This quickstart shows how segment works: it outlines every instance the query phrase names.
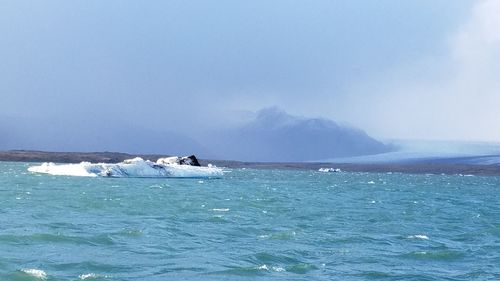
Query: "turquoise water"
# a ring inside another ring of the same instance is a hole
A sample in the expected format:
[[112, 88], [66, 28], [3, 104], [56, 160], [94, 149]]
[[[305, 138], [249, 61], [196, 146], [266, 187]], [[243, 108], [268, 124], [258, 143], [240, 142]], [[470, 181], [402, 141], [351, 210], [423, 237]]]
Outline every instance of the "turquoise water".
[[138, 179], [86, 178], [30, 174], [26, 171], [28, 163], [0, 163], [0, 280], [293, 280], [500, 280], [500, 177], [487, 177], [354, 173], [324, 173], [305, 171], [235, 169], [220, 179]]

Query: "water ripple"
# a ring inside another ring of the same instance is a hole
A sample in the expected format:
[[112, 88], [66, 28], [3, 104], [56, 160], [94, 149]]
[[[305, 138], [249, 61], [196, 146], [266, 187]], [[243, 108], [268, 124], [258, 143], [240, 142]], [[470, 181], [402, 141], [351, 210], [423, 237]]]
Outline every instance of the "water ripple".
[[500, 186], [500, 177], [465, 177], [445, 175], [422, 175], [355, 173], [319, 173], [307, 171], [235, 169], [223, 179], [214, 180], [184, 179], [106, 179], [39, 176], [24, 173], [26, 164], [0, 162], [0, 280], [216, 280], [253, 279], [276, 280], [500, 280], [500, 206], [496, 197]]

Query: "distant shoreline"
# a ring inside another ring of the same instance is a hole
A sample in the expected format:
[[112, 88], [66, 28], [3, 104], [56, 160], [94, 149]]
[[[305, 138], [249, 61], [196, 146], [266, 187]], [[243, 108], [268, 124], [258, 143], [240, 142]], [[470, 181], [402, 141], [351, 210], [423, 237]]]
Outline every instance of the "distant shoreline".
[[[222, 160], [199, 159], [201, 164], [205, 166], [210, 163], [220, 167], [237, 168], [276, 169], [309, 170], [316, 170], [327, 167], [339, 168], [343, 171], [352, 172], [364, 172], [385, 173], [390, 172], [416, 174], [448, 174], [500, 176], [500, 165], [485, 165], [442, 163], [429, 160], [416, 163], [389, 163], [369, 164], [302, 162], [250, 162]], [[10, 151], [0, 151], [0, 161], [19, 162], [44, 162], [67, 163], [78, 163], [85, 161], [96, 163], [116, 163], [121, 162], [126, 159], [137, 157], [154, 161], [160, 158], [169, 155], [149, 154], [132, 154], [112, 152], [54, 152], [23, 150], [12, 150]]]

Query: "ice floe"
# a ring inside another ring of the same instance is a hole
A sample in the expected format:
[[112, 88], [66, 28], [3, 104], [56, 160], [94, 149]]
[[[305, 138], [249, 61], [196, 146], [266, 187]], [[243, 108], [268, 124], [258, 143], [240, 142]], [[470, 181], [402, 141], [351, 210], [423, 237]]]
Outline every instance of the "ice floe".
[[192, 165], [191, 163], [180, 164], [174, 159], [184, 159], [182, 158], [161, 158], [154, 162], [137, 157], [138, 158], [129, 159], [122, 162], [113, 164], [105, 163], [97, 163], [83, 162], [76, 164], [66, 164], [44, 163], [40, 165], [28, 167], [28, 171], [36, 173], [42, 173], [54, 175], [71, 176], [102, 177], [164, 177], [187, 178], [218, 178], [223, 176], [223, 169], [210, 165], [205, 167]]

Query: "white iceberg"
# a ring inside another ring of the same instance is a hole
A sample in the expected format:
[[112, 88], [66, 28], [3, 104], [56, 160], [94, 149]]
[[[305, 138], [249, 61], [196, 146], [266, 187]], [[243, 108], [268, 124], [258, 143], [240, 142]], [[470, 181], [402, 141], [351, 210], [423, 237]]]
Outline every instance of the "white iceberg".
[[137, 177], [141, 178], [158, 177], [163, 177], [168, 178], [172, 177], [179, 178], [218, 178], [223, 176], [223, 169], [210, 165], [206, 167], [189, 165], [190, 164], [179, 164], [171, 158], [161, 158], [154, 162], [137, 157], [133, 159], [128, 159], [120, 163], [111, 164], [107, 163], [98, 163], [82, 162], [78, 164], [66, 164], [44, 163], [38, 166], [29, 167], [28, 171], [36, 173], [42, 173], [54, 175], [75, 176], [98, 177]]

